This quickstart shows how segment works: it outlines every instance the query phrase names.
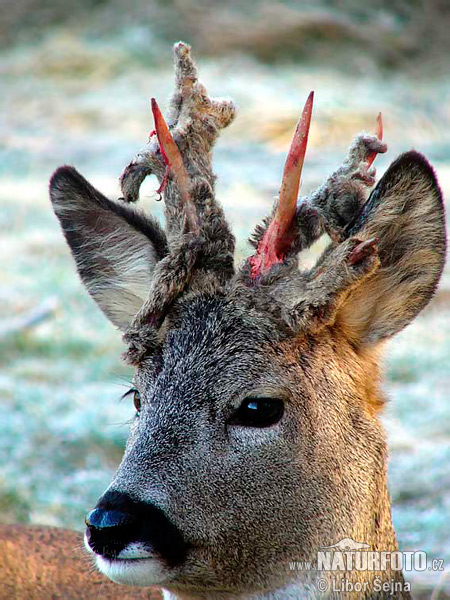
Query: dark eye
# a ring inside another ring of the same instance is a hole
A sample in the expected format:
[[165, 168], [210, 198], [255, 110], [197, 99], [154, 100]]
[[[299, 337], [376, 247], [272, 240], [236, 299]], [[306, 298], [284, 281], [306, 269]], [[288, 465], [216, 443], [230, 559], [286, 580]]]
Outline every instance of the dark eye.
[[133, 397], [134, 406], [136, 410], [136, 416], [139, 416], [141, 409], [141, 399], [140, 394], [138, 390], [134, 388], [132, 388], [126, 392], [122, 397], [122, 399], [132, 395]]
[[253, 427], [260, 427], [258, 428], [268, 427], [278, 422], [282, 417], [284, 410], [284, 404], [282, 400], [275, 398], [268, 398], [248, 397], [243, 402], [231, 420], [229, 424]]
[[137, 415], [138, 417], [141, 411], [141, 399], [140, 394], [138, 390], [134, 389], [133, 392], [133, 400]]

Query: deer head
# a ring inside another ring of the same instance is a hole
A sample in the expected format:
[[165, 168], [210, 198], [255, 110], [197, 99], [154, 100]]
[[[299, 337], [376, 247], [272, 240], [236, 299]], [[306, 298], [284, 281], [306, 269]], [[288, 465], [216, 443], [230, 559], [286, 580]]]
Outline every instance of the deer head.
[[[121, 176], [123, 199], [109, 201], [71, 167], [60, 167], [50, 181], [51, 200], [85, 286], [108, 318], [123, 332], [127, 348], [125, 359], [136, 368], [132, 393], [137, 412], [122, 461], [110, 486], [87, 519], [87, 545], [96, 555], [98, 567], [115, 582], [144, 585], [158, 584], [181, 598], [298, 598], [316, 574], [291, 572], [289, 562], [314, 559], [317, 549], [348, 537], [378, 550], [396, 550], [386, 483], [386, 445], [378, 414], [385, 401], [380, 389], [379, 356], [384, 342], [411, 322], [432, 297], [443, 268], [445, 253], [443, 200], [432, 168], [423, 156], [413, 150], [396, 158], [376, 186], [372, 163], [377, 153], [386, 151], [379, 116], [376, 135], [357, 136], [343, 165], [308, 197], [297, 199], [312, 109], [312, 93], [308, 99], [291, 145], [275, 210], [253, 235], [254, 254], [235, 269], [234, 238], [214, 194], [212, 148], [220, 130], [232, 121], [235, 111], [232, 101], [210, 98], [198, 80], [188, 45], [175, 45], [175, 87], [166, 124], [155, 100], [152, 104], [156, 134]], [[140, 184], [149, 173], [158, 175], [165, 204], [165, 231], [150, 217], [129, 204], [138, 200]], [[300, 270], [297, 255], [327, 231], [332, 241], [312, 270]], [[353, 578], [368, 578], [375, 574], [355, 572]]]

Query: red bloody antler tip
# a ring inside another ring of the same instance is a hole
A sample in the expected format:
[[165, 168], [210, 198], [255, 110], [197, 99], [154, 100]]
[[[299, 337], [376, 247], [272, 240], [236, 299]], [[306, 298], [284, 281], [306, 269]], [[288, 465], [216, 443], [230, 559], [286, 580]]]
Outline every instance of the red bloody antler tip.
[[376, 127], [375, 134], [381, 141], [383, 138], [383, 128], [382, 113], [380, 112], [377, 116], [376, 123]]
[[301, 117], [298, 122], [296, 128], [288, 155], [285, 164], [282, 182], [279, 195], [279, 201], [275, 218], [288, 228], [295, 213], [301, 175], [307, 144], [313, 106], [314, 92], [311, 91], [305, 104]]
[[295, 214], [303, 164], [306, 151], [313, 106], [314, 92], [311, 91], [304, 106], [301, 117], [298, 121], [284, 168], [282, 182], [280, 189], [278, 205], [274, 216], [258, 246], [256, 254], [250, 259], [251, 271], [251, 277], [254, 279], [268, 272], [273, 265], [280, 262], [284, 259], [284, 254], [290, 245], [289, 234]]
[[160, 187], [158, 191], [162, 192], [167, 184], [168, 176], [171, 171], [179, 189], [190, 231], [199, 234], [199, 229], [198, 220], [195, 208], [190, 195], [190, 179], [186, 169], [179, 149], [171, 134], [166, 122], [160, 110], [155, 98], [151, 98], [151, 106], [155, 124], [156, 133], [162, 156], [167, 169]]
[[[380, 141], [382, 141], [383, 137], [383, 128], [382, 113], [380, 112], [377, 117], [376, 122], [375, 130], [375, 134]], [[373, 152], [368, 155], [367, 160], [368, 167], [370, 167], [373, 163], [377, 155], [377, 152]]]

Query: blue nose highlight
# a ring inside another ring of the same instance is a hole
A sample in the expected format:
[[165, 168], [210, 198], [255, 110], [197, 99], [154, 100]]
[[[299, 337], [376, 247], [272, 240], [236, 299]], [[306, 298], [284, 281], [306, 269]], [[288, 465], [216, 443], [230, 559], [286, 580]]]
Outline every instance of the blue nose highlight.
[[132, 520], [131, 516], [125, 513], [115, 510], [105, 510], [97, 507], [88, 514], [85, 520], [86, 526], [90, 528], [100, 529], [110, 528], [124, 525]]
[[136, 538], [136, 519], [129, 513], [120, 510], [98, 507], [89, 513], [85, 520], [86, 524], [86, 538], [90, 547], [96, 553], [108, 558], [112, 559], [116, 558], [125, 547]]

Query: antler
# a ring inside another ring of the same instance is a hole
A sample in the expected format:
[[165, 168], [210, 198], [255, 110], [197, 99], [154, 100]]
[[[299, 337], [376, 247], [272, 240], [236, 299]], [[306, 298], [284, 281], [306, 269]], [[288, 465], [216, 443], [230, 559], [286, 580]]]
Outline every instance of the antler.
[[273, 217], [266, 220], [263, 226], [258, 226], [250, 242], [256, 247], [256, 253], [249, 258], [243, 270], [244, 278], [253, 283], [263, 276], [267, 277], [274, 265], [285, 262], [290, 257], [307, 248], [326, 231], [334, 242], [343, 241], [349, 237], [348, 229], [361, 210], [367, 198], [369, 188], [374, 185], [376, 170], [371, 166], [377, 154], [386, 152], [387, 146], [382, 141], [383, 130], [381, 112], [377, 118], [375, 135], [361, 134], [356, 137], [342, 166], [331, 175], [322, 186], [308, 196], [297, 201], [298, 185], [305, 153], [313, 100], [311, 92], [306, 103], [302, 117], [298, 123], [286, 164], [278, 203]]
[[180, 42], [174, 46], [175, 62], [175, 88], [170, 105], [169, 116], [166, 122], [154, 98], [152, 104], [156, 137], [150, 136], [148, 148], [141, 152], [125, 169], [120, 179], [124, 202], [133, 202], [138, 199], [140, 186], [145, 177], [152, 173], [156, 175], [160, 183], [159, 191], [163, 194], [165, 205], [166, 230], [170, 253], [158, 263], [152, 278], [148, 299], [140, 309], [124, 338], [129, 345], [128, 361], [136, 362], [156, 344], [157, 330], [161, 324], [169, 307], [188, 287], [192, 290], [215, 286], [222, 286], [234, 273], [233, 258], [235, 241], [220, 207], [214, 197], [215, 177], [212, 170], [212, 149], [220, 130], [228, 125], [234, 117], [235, 107], [230, 100], [209, 98], [205, 88], [198, 80], [197, 71], [191, 56], [189, 46]]
[[[252, 242], [256, 249], [255, 255], [250, 257], [234, 280], [233, 294], [251, 309], [255, 307], [271, 315], [286, 326], [288, 336], [302, 329], [314, 330], [334, 321], [340, 304], [350, 292], [379, 268], [377, 238], [367, 239], [367, 233], [358, 234], [362, 229], [375, 199], [367, 201], [368, 189], [375, 184], [375, 169], [371, 166], [377, 154], [386, 151], [387, 147], [381, 140], [383, 131], [381, 113], [377, 118], [376, 135], [361, 134], [356, 137], [342, 166], [334, 172], [318, 190], [296, 202], [298, 183], [306, 145], [312, 101], [311, 95], [306, 105], [286, 162], [280, 199], [272, 217], [256, 229]], [[291, 260], [298, 252], [312, 244], [325, 232], [329, 233], [332, 241], [315, 266], [309, 270], [300, 270], [296, 260]], [[286, 173], [290, 174], [293, 155], [300, 158], [295, 163], [296, 174], [294, 183], [285, 185]], [[271, 268], [281, 262], [281, 268]], [[299, 131], [302, 139], [300, 144]]]
[[155, 129], [162, 157], [166, 167], [166, 171], [162, 182], [158, 191], [161, 192], [165, 189], [170, 171], [172, 171], [175, 180], [179, 191], [181, 201], [184, 209], [189, 230], [198, 236], [200, 231], [196, 209], [191, 197], [191, 183], [180, 152], [172, 136], [156, 101], [153, 97], [151, 103], [155, 124]]
[[307, 144], [313, 105], [314, 92], [312, 91], [309, 95], [304, 107], [301, 117], [297, 124], [284, 169], [282, 182], [279, 195], [279, 199], [275, 214], [258, 245], [256, 254], [249, 259], [251, 267], [251, 278], [254, 279], [268, 272], [274, 264], [282, 262], [293, 241], [291, 231], [296, 211], [297, 201], [301, 175]]
[[[184, 229], [184, 221], [188, 221], [188, 228], [196, 228], [193, 215], [195, 206], [200, 231], [205, 235], [212, 218], [219, 219], [224, 225], [225, 221], [222, 211], [213, 198], [215, 178], [212, 169], [212, 149], [221, 129], [227, 126], [234, 119], [235, 107], [231, 100], [210, 98], [204, 86], [199, 82], [196, 68], [190, 53], [190, 47], [180, 41], [174, 46], [175, 64], [175, 89], [170, 102], [169, 114], [166, 125], [156, 102], [152, 99], [152, 109], [155, 120], [157, 139], [151, 136], [148, 148], [140, 152], [137, 156], [125, 169], [120, 178], [123, 197], [126, 202], [134, 202], [138, 199], [140, 186], [147, 175], [155, 174], [160, 182], [160, 190], [164, 195], [166, 218], [166, 227], [170, 242], [173, 237], [177, 238]], [[205, 202], [205, 191], [210, 195], [209, 201]], [[228, 240], [232, 237], [230, 232], [226, 226]]]

